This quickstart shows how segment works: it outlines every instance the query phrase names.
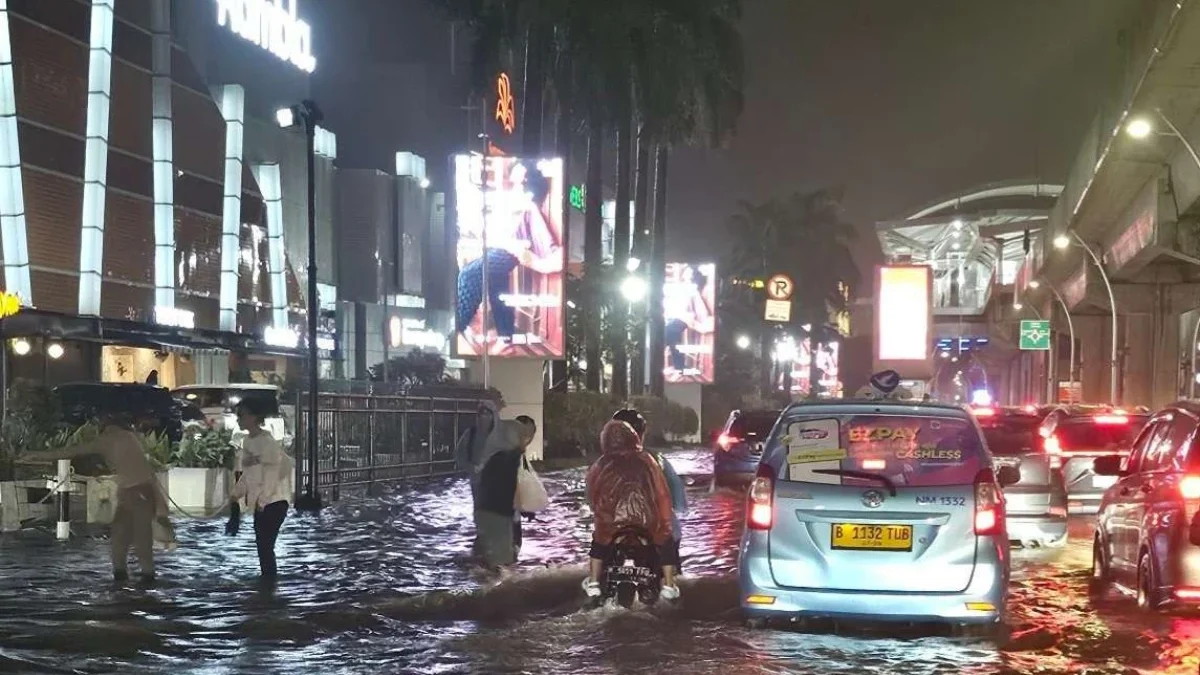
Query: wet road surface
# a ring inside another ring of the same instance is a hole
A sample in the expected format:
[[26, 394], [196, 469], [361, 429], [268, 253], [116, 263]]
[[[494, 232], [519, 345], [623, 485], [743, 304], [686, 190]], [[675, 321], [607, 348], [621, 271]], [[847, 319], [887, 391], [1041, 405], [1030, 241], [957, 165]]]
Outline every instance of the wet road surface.
[[0, 538], [0, 673], [154, 673], [222, 675], [282, 673], [599, 674], [946, 673], [1084, 673], [1088, 674], [1197, 673], [1200, 665], [1200, 617], [1149, 616], [1120, 596], [1093, 601], [1087, 593], [1091, 525], [1086, 519], [1073, 523], [1071, 545], [1061, 550], [1019, 551], [1014, 555], [1011, 638], [956, 637], [938, 632], [832, 626], [814, 632], [752, 631], [741, 627], [737, 610], [736, 556], [742, 521], [743, 496], [735, 491], [707, 492], [709, 463], [703, 451], [672, 454], [672, 462], [691, 484], [692, 509], [684, 518], [685, 581], [679, 606], [652, 611], [582, 610], [581, 581], [590, 521], [584, 501], [582, 469], [545, 476], [553, 504], [537, 523], [526, 525], [521, 565], [498, 581], [472, 568], [464, 557], [471, 538], [468, 489], [462, 481], [446, 480], [399, 489], [379, 499], [337, 502], [317, 517], [291, 515], [280, 536], [281, 581], [276, 591], [258, 587], [252, 528], [247, 521], [239, 537], [226, 538], [222, 521], [178, 521], [181, 550], [160, 556], [159, 581], [150, 587], [111, 583], [106, 541], [83, 536], [61, 545], [41, 531]]

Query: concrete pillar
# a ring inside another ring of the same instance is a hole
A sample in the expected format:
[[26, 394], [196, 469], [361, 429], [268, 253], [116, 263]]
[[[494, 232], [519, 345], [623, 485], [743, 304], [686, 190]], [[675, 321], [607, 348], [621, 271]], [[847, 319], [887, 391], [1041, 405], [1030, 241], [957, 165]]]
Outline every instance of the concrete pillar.
[[1078, 350], [1080, 363], [1079, 368], [1083, 401], [1088, 403], [1105, 402], [1109, 401], [1109, 364], [1110, 348], [1109, 335], [1111, 331], [1109, 315], [1078, 315], [1073, 317], [1080, 344]]

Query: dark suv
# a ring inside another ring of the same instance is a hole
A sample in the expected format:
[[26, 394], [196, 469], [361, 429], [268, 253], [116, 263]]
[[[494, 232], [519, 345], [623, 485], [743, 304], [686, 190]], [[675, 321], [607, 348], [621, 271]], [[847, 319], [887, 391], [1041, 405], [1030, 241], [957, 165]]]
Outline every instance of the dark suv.
[[166, 434], [171, 441], [178, 442], [182, 436], [183, 405], [172, 397], [168, 389], [146, 384], [86, 382], [64, 384], [54, 388], [54, 393], [58, 396], [64, 420], [73, 424], [82, 424], [107, 414], [118, 413], [128, 414], [139, 429]]
[[763, 445], [781, 414], [782, 410], [761, 410], [747, 411], [735, 410], [730, 415], [726, 423], [714, 440], [713, 487], [737, 483], [748, 483], [755, 477], [762, 454]]

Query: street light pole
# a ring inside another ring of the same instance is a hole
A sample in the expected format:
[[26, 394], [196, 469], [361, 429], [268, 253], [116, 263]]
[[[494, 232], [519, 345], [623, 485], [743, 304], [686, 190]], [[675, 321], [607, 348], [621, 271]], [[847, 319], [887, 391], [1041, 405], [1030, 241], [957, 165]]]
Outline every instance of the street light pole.
[[1069, 234], [1089, 255], [1099, 272], [1105, 284], [1110, 301], [1111, 313], [1111, 351], [1110, 374], [1110, 403], [1117, 404], [1118, 362], [1117, 338], [1118, 326], [1117, 309], [1110, 279], [1098, 254], [1076, 233], [1073, 229]]
[[318, 487], [318, 470], [319, 363], [317, 339], [320, 306], [318, 295], [315, 196], [315, 134], [317, 126], [324, 118], [321, 112], [313, 100], [304, 100], [299, 104], [277, 111], [277, 120], [280, 126], [285, 128], [300, 124], [305, 135], [307, 174], [308, 292], [307, 306], [308, 318], [307, 326], [308, 340], [307, 346], [309, 413], [306, 428], [306, 445], [308, 470], [303, 494], [296, 499], [296, 510], [317, 512], [323, 507]]
[[1072, 316], [1062, 296], [1052, 284], [1045, 282], [1059, 303], [1063, 310], [1067, 320], [1069, 332], [1070, 342], [1068, 373], [1069, 386], [1074, 387], [1075, 379], [1075, 333]]

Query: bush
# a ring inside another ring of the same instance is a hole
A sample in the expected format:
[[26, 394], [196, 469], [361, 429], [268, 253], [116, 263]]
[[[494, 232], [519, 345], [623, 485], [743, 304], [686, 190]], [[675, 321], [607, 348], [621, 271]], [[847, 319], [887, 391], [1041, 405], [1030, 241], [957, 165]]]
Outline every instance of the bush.
[[171, 464], [179, 468], [232, 469], [236, 450], [231, 442], [232, 434], [228, 429], [208, 429], [184, 438]]
[[599, 434], [605, 423], [609, 421], [618, 406], [608, 395], [591, 392], [561, 392], [552, 391], [544, 393], [544, 434], [547, 458], [574, 457], [599, 454]]

